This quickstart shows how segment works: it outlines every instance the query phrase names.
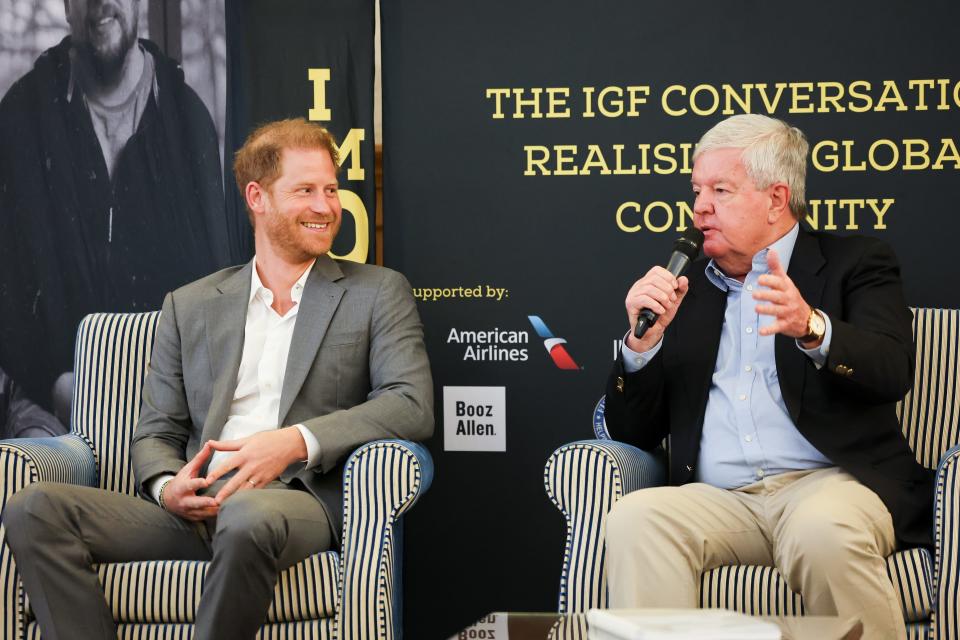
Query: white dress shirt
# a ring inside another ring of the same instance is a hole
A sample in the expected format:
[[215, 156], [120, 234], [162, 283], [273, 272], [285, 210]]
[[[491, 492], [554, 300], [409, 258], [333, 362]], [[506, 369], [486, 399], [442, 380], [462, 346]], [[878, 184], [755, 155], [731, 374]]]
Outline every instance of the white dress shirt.
[[[292, 287], [291, 296], [294, 305], [283, 317], [271, 307], [274, 299], [273, 293], [261, 283], [254, 259], [244, 336], [243, 351], [236, 385], [228, 416], [218, 440], [229, 441], [248, 437], [262, 432], [281, 428], [279, 408], [289, 351], [304, 287], [313, 264], [308, 267]], [[297, 424], [307, 447], [306, 468], [311, 468], [319, 462], [320, 445], [316, 438], [305, 426]], [[212, 471], [228, 460], [236, 452], [215, 450], [207, 468]], [[152, 496], [159, 502], [160, 489], [173, 475], [163, 475], [152, 481], [150, 489]]]

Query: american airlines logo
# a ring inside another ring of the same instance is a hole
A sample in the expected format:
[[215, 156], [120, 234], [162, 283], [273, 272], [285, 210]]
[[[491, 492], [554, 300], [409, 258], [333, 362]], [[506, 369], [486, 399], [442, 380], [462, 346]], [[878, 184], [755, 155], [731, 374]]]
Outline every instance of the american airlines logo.
[[572, 358], [564, 345], [568, 342], [562, 338], [555, 337], [540, 317], [535, 315], [530, 315], [528, 318], [536, 332], [544, 341], [544, 346], [557, 367], [564, 370], [579, 370], [580, 368]]
[[528, 331], [504, 330], [497, 327], [487, 330], [463, 330], [455, 328], [451, 328], [446, 340], [447, 344], [455, 344], [464, 346], [463, 361], [498, 361], [521, 362], [528, 360], [528, 349], [529, 335]]

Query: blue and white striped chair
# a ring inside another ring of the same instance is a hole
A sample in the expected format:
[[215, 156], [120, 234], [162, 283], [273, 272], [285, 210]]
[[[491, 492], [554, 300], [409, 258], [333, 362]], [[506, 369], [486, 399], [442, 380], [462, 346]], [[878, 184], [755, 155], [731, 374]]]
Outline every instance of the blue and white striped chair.
[[[352, 454], [344, 470], [344, 525], [341, 550], [314, 555], [284, 572], [279, 578], [273, 603], [258, 638], [265, 640], [402, 639], [400, 585], [401, 517], [432, 484], [433, 467], [430, 455], [423, 446], [397, 439], [366, 444]], [[139, 414], [141, 390], [160, 312], [134, 314], [97, 314], [84, 318], [78, 332], [75, 368], [77, 382], [73, 406], [73, 430], [64, 437], [0, 441], [0, 510], [19, 488], [42, 480], [75, 483], [134, 495], [134, 483], [129, 460], [129, 444]], [[105, 594], [119, 625], [120, 639], [187, 640], [193, 637], [193, 618], [202, 592], [207, 563], [198, 561], [152, 561], [101, 565], [99, 571]], [[41, 637], [6, 541], [6, 530], [0, 525], [0, 638], [37, 640]]]
[[[888, 558], [887, 571], [900, 596], [911, 639], [958, 640], [960, 631], [960, 472], [960, 310], [918, 309], [914, 312], [914, 335], [918, 350], [914, 388], [897, 407], [905, 435], [920, 463], [937, 471], [934, 530], [935, 558], [923, 549], [901, 550]], [[559, 596], [560, 613], [582, 612], [594, 607], [605, 608], [609, 602], [605, 570], [604, 528], [605, 516], [616, 501], [628, 492], [665, 483], [665, 467], [661, 452], [656, 455], [610, 439], [602, 422], [594, 422], [597, 439], [570, 443], [556, 450], [547, 461], [544, 478], [547, 494], [566, 519], [567, 533]], [[756, 615], [803, 615], [802, 597], [791, 591], [775, 567], [729, 566], [707, 571], [701, 577], [700, 606], [732, 609]]]

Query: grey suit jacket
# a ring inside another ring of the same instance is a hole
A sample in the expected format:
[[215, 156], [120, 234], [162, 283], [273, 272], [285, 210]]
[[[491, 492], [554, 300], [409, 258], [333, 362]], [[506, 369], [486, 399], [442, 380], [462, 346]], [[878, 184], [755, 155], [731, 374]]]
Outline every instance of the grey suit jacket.
[[[280, 478], [288, 484], [300, 482], [324, 504], [337, 538], [342, 527], [342, 464], [358, 445], [381, 438], [424, 439], [433, 433], [433, 387], [420, 321], [410, 286], [401, 274], [381, 267], [334, 260], [325, 255], [318, 258], [306, 282], [291, 343], [280, 401], [280, 426], [303, 424], [315, 435], [321, 447], [319, 464], [308, 471], [301, 462], [290, 466]], [[142, 496], [149, 497], [146, 485], [159, 474], [174, 474], [199, 451], [204, 441], [218, 438], [225, 423], [235, 390], [242, 353], [253, 262], [220, 271], [170, 293], [165, 300], [144, 388], [141, 413], [131, 448], [132, 463]]]

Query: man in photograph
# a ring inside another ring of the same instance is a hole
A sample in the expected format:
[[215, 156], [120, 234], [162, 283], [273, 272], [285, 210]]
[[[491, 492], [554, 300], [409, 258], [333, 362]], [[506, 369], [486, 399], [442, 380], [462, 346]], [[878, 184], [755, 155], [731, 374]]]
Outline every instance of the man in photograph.
[[65, 0], [69, 36], [40, 55], [33, 68], [12, 86], [0, 103], [0, 274], [0, 359], [33, 399], [47, 405], [55, 379], [72, 368], [75, 330], [84, 315], [100, 311], [139, 311], [159, 308], [164, 293], [229, 263], [219, 144], [210, 115], [193, 90], [185, 84], [182, 70], [150, 41], [138, 38], [140, 0]]

